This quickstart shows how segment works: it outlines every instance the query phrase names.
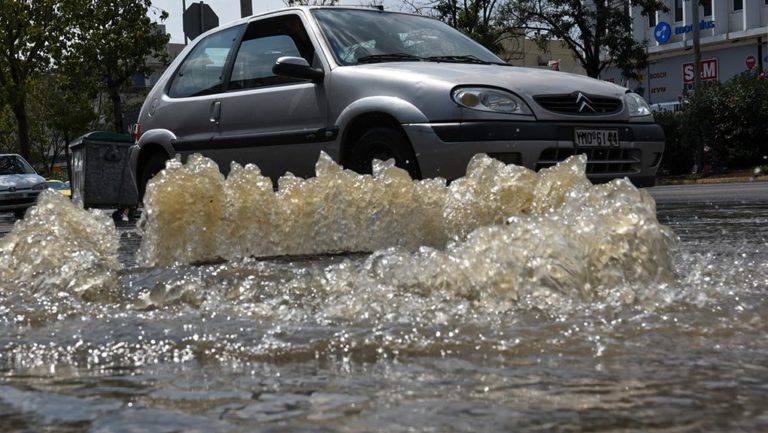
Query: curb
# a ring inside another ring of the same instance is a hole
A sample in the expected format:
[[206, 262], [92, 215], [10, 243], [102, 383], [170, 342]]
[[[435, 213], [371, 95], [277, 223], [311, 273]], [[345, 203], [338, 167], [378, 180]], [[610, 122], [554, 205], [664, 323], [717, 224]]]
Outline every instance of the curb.
[[768, 182], [768, 175], [761, 175], [759, 176], [748, 176], [726, 177], [711, 177], [696, 179], [686, 179], [658, 178], [656, 184], [657, 186], [670, 185], [680, 185], [703, 184], [734, 183]]

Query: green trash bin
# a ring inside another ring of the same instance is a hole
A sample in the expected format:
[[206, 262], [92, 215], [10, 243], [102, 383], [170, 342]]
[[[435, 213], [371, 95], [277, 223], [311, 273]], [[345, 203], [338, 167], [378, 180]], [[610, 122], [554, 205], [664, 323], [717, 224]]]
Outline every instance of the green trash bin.
[[133, 207], [138, 204], [138, 193], [129, 163], [129, 150], [133, 143], [132, 135], [98, 131], [89, 133], [71, 142], [70, 146], [72, 162], [72, 196], [74, 201], [81, 203], [86, 208], [122, 208]]

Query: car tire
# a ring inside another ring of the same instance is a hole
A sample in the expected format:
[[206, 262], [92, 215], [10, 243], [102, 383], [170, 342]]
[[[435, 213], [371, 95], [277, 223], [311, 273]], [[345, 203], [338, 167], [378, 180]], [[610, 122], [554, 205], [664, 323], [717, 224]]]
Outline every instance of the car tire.
[[396, 166], [407, 171], [413, 180], [421, 178], [415, 155], [407, 138], [402, 132], [389, 127], [376, 127], [367, 131], [355, 141], [348, 155], [346, 166], [356, 172], [362, 174], [371, 174], [373, 159], [386, 160], [394, 158]]
[[138, 184], [139, 202], [142, 202], [148, 182], [158, 173], [165, 168], [165, 164], [168, 159], [166, 155], [157, 152], [150, 155], [139, 169], [138, 178]]

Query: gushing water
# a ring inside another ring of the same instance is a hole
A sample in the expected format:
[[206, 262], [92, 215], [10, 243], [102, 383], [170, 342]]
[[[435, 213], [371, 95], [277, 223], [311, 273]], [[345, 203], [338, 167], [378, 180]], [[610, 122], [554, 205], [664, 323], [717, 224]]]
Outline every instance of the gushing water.
[[[78, 209], [54, 192], [48, 192], [0, 244], [0, 430], [57, 431], [374, 431], [626, 431], [766, 431], [765, 385], [768, 380], [765, 309], [768, 272], [765, 205], [726, 210], [710, 207], [708, 223], [700, 225], [701, 206], [661, 210], [678, 233], [696, 233], [679, 239], [657, 220], [654, 200], [624, 180], [593, 186], [584, 177], [584, 159], [574, 158], [540, 174], [477, 156], [465, 177], [447, 185], [441, 180], [413, 181], [391, 164], [377, 163], [373, 177], [346, 172], [323, 155], [316, 179], [281, 178], [277, 192], [255, 166], [235, 167], [225, 179], [210, 160], [193, 156], [186, 165], [175, 161], [151, 183], [140, 227], [137, 261], [146, 267], [133, 267], [139, 236], [130, 224], [115, 227], [108, 216]], [[740, 231], [728, 231], [729, 223], [743, 219]]]
[[342, 168], [322, 153], [317, 165], [317, 177], [306, 180], [288, 175], [280, 179], [278, 191], [273, 191], [270, 179], [261, 175], [257, 167], [233, 165], [229, 178], [224, 178], [213, 161], [194, 154], [185, 165], [173, 160], [163, 172], [147, 186], [146, 211], [140, 225], [145, 232], [139, 252], [140, 262], [148, 266], [211, 261], [252, 256], [276, 256], [377, 250], [383, 279], [426, 288], [439, 280], [441, 288], [468, 293], [497, 292], [516, 298], [521, 290], [546, 290], [590, 296], [600, 287], [631, 283], [640, 284], [669, 281], [672, 271], [670, 249], [673, 244], [671, 232], [656, 221], [654, 200], [644, 191], [639, 191], [624, 179], [593, 186], [585, 177], [585, 158], [576, 156], [557, 166], [537, 173], [519, 166], [507, 165], [480, 154], [470, 162], [466, 176], [448, 185], [441, 179], [412, 181], [406, 172], [389, 163], [376, 162], [373, 175], [360, 175]]
[[67, 198], [51, 189], [41, 192], [36, 206], [29, 209], [25, 218], [17, 223], [12, 232], [0, 240], [0, 290], [13, 291], [27, 290], [36, 293], [54, 293], [62, 291], [84, 296], [103, 297], [107, 291], [116, 289], [117, 271], [122, 268], [118, 260], [118, 237], [112, 219], [98, 212], [88, 212], [76, 206]]

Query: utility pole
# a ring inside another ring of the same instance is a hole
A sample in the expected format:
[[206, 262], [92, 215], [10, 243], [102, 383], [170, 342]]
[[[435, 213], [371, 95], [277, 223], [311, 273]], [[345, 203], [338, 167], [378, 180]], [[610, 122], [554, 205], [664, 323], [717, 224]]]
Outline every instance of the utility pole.
[[701, 89], [701, 60], [700, 37], [700, 27], [699, 0], [688, 0], [693, 2], [692, 9], [692, 25], [693, 37], [694, 59], [694, 91], [697, 92]]
[[[694, 55], [694, 94], [699, 95], [702, 90], [701, 67], [700, 35], [699, 0], [687, 0], [692, 2], [692, 27]], [[701, 135], [701, 128], [698, 128], [698, 132], [695, 135], [695, 147], [696, 149], [695, 156], [696, 172], [702, 172], [705, 162], [704, 141]]]
[[[185, 11], [186, 13], [186, 1], [184, 0], [182, 0], [182, 17], [184, 13]], [[184, 45], [186, 46], [188, 42], [188, 38], [187, 37], [186, 32], [183, 31], [184, 35]]]

